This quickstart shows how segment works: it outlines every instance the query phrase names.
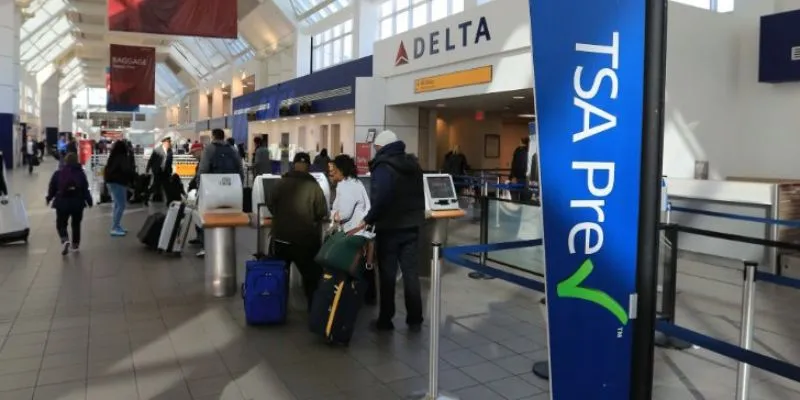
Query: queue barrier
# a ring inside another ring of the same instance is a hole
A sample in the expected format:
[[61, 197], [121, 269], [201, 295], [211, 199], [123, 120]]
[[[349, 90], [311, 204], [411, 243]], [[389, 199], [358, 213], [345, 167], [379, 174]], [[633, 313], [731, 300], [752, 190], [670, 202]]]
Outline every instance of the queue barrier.
[[487, 244], [456, 246], [445, 248], [439, 243], [432, 243], [433, 255], [431, 262], [430, 312], [431, 319], [429, 345], [429, 377], [427, 390], [412, 394], [409, 398], [423, 400], [458, 400], [455, 396], [440, 392], [438, 381], [439, 343], [442, 320], [441, 309], [441, 292], [442, 258], [456, 265], [528, 288], [542, 292], [544, 291], [544, 284], [538, 281], [513, 274], [466, 259], [464, 256], [475, 252], [482, 253], [494, 251], [515, 249], [542, 245], [543, 241], [539, 239], [533, 240]]
[[679, 212], [723, 218], [765, 224], [796, 228], [800, 228], [800, 221], [796, 220], [787, 220], [750, 216], [713, 211], [696, 209], [683, 207], [678, 207], [669, 205], [669, 210], [675, 212]]

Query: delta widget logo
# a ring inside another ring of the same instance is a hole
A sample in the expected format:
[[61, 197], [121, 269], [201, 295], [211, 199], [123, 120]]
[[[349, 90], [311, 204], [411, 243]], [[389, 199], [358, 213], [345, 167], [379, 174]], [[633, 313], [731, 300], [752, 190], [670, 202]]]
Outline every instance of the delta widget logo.
[[586, 259], [574, 274], [557, 285], [557, 296], [561, 298], [569, 298], [587, 301], [595, 304], [601, 307], [616, 317], [623, 326], [627, 325], [629, 318], [627, 313], [620, 303], [606, 293], [600, 290], [583, 287], [581, 285], [591, 274], [594, 268], [594, 265], [591, 259]]
[[409, 63], [408, 56], [406, 49], [403, 42], [401, 40], [396, 57], [395, 64], [395, 66], [398, 66], [405, 65]]

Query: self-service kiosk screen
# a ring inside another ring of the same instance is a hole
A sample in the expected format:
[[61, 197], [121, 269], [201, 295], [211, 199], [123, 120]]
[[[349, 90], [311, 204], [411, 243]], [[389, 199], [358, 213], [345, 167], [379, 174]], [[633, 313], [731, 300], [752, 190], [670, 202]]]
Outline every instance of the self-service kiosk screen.
[[456, 196], [451, 178], [448, 176], [434, 176], [432, 177], [426, 177], [431, 198], [436, 199], [446, 199], [455, 198]]
[[265, 204], [273, 188], [278, 182], [281, 178], [262, 178], [263, 191], [264, 197], [263, 201]]

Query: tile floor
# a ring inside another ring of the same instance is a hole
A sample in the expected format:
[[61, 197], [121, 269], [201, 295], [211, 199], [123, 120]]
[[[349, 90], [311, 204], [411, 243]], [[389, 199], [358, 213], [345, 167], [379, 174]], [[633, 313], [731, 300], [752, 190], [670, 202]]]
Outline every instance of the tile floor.
[[[254, 329], [245, 326], [240, 298], [214, 300], [203, 295], [203, 263], [187, 253], [183, 258], [171, 258], [145, 251], [133, 235], [118, 240], [108, 237], [110, 207], [100, 206], [88, 211], [84, 222], [85, 238], [81, 252], [61, 257], [50, 211], [43, 205], [44, 190], [54, 165], [48, 161], [32, 176], [16, 171], [10, 177], [12, 191], [25, 195], [33, 231], [29, 245], [0, 246], [0, 400], [90, 400], [212, 399], [315, 400], [395, 400], [426, 387], [428, 360], [426, 334], [410, 335], [401, 329], [391, 335], [376, 335], [363, 328], [357, 332], [349, 348], [333, 348], [322, 344], [306, 330], [304, 313], [294, 311], [287, 326]], [[464, 400], [548, 400], [548, 384], [529, 373], [532, 362], [546, 358], [546, 333], [537, 304], [540, 295], [499, 281], [472, 281], [457, 267], [448, 267], [443, 282], [445, 320], [440, 348], [440, 387]], [[733, 341], [738, 335], [739, 271], [683, 260], [680, 278], [679, 323]], [[732, 399], [736, 364], [698, 349], [681, 352], [657, 350], [655, 399]], [[757, 350], [800, 363], [800, 326], [791, 306], [800, 294], [765, 287], [759, 288]], [[755, 371], [752, 399], [800, 399], [800, 385]], [[462, 220], [452, 225], [454, 243], [476, 241], [477, 226]], [[253, 232], [239, 231], [239, 259], [247, 257], [254, 242]], [[125, 217], [126, 225], [136, 232], [148, 211], [134, 208]], [[375, 312], [365, 308], [360, 323], [365, 326]]]

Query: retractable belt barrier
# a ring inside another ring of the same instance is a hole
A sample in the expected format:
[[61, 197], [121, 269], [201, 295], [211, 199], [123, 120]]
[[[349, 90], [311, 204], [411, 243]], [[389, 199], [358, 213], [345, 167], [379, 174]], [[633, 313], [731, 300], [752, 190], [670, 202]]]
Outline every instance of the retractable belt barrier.
[[796, 220], [785, 220], [750, 216], [704, 210], [695, 209], [683, 207], [670, 206], [671, 211], [693, 214], [709, 216], [729, 219], [773, 225], [785, 226], [786, 227], [800, 228], [800, 221]]

